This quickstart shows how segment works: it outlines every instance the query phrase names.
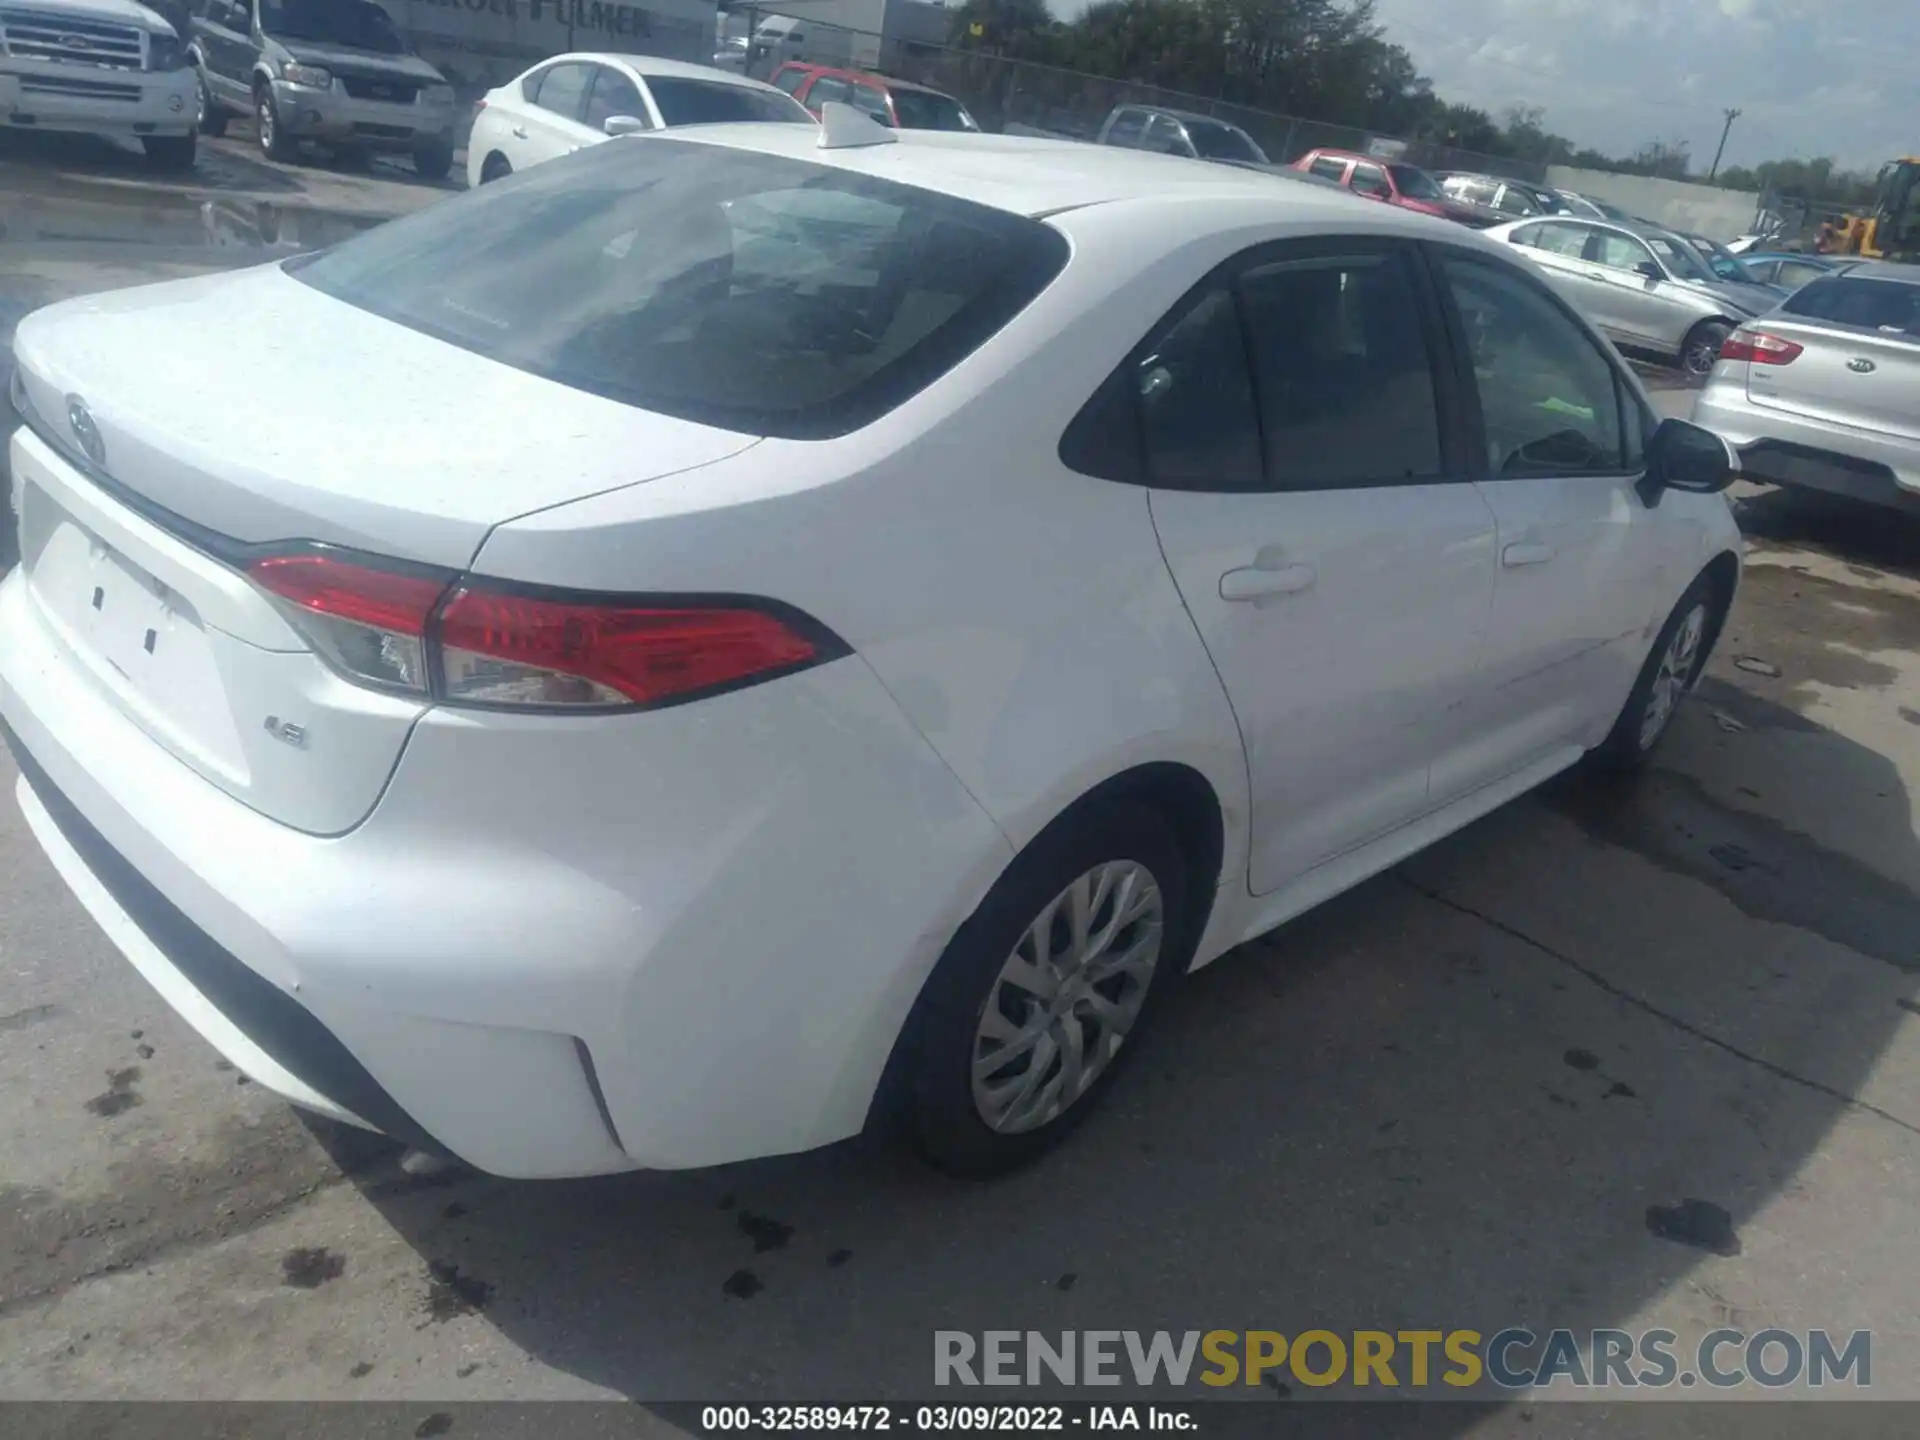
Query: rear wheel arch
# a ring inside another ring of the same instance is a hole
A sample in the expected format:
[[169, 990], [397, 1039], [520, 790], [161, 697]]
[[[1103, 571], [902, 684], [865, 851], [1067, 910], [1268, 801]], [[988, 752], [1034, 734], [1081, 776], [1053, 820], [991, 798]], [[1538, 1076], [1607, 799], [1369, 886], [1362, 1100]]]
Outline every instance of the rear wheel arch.
[[1731, 551], [1721, 551], [1713, 557], [1703, 569], [1702, 576], [1708, 580], [1715, 598], [1708, 617], [1708, 626], [1703, 648], [1702, 667], [1711, 657], [1728, 617], [1738, 584], [1740, 569], [1739, 558]]
[[[1094, 785], [1061, 810], [1006, 862], [954, 937], [973, 925], [997, 888], [1035, 852], [1045, 853], [1104, 811], [1140, 807], [1151, 811], [1170, 831], [1182, 858], [1185, 899], [1181, 936], [1174, 942], [1183, 974], [1209, 921], [1223, 874], [1226, 819], [1216, 788], [1200, 771], [1185, 763], [1161, 761], [1138, 764]], [[926, 978], [897, 1035], [869, 1107], [868, 1131], [898, 1139], [911, 1132], [909, 1069], [938, 965]]]

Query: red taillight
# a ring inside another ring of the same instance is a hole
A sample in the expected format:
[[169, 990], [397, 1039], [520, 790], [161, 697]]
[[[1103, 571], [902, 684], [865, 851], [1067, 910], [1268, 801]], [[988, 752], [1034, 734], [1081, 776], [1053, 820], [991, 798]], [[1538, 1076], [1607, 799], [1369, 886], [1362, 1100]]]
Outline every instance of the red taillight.
[[773, 615], [756, 609], [723, 607], [659, 608], [553, 600], [482, 588], [462, 588], [453, 593], [439, 617], [436, 633], [447, 698], [487, 704], [564, 706], [646, 704], [724, 688], [820, 659], [817, 644]]
[[425, 641], [427, 623], [451, 579], [449, 575], [374, 567], [321, 552], [276, 555], [253, 562], [248, 571], [255, 582], [282, 602], [282, 609], [325, 656], [351, 677], [386, 688], [425, 695], [428, 689]]
[[1802, 345], [1762, 331], [1742, 329], [1735, 332], [1723, 343], [1719, 358], [1724, 361], [1745, 361], [1756, 364], [1776, 366], [1788, 365], [1805, 350]]
[[705, 604], [650, 605], [528, 593], [472, 581], [454, 587], [452, 574], [345, 557], [317, 551], [273, 556], [252, 563], [248, 572], [336, 670], [365, 683], [456, 703], [539, 708], [626, 707], [690, 698], [797, 669], [840, 653], [838, 641], [782, 607], [729, 600]]

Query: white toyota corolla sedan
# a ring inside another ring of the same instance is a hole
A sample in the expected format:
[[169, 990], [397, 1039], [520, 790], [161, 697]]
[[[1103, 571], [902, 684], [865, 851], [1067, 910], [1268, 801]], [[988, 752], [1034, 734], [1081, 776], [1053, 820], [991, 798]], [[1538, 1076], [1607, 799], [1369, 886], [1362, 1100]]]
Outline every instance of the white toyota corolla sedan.
[[[1179, 975], [1393, 863], [1583, 759], [1629, 769], [1657, 743], [1715, 639], [1739, 578], [1723, 442], [1654, 412], [1616, 353], [1527, 267], [1467, 230], [1301, 183], [1141, 152], [975, 134], [896, 132], [831, 106], [823, 129], [747, 124], [592, 148], [312, 255], [255, 269], [61, 302], [18, 326], [13, 463], [24, 559], [0, 586], [0, 701], [29, 825], [81, 902], [161, 994], [242, 1071], [296, 1103], [514, 1177], [697, 1166], [826, 1144], [887, 1119], [949, 1170], [982, 1174], [1032, 1157], [1088, 1112]], [[247, 376], [243, 403], [206, 404], [208, 370]]]

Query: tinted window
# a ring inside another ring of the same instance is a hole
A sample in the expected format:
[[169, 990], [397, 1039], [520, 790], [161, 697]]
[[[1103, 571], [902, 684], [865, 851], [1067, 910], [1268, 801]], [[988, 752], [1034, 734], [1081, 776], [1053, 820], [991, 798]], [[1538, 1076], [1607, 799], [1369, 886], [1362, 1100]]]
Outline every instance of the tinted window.
[[1628, 467], [1622, 451], [1621, 392], [1614, 369], [1598, 345], [1539, 287], [1496, 266], [1448, 255], [1442, 263], [1469, 345], [1486, 436], [1488, 474], [1497, 477], [1623, 471]]
[[918, 90], [896, 89], [891, 96], [902, 127], [913, 129], [947, 131], [971, 131], [979, 129], [960, 103], [949, 96]]
[[1594, 240], [1589, 252], [1589, 258], [1595, 262], [1616, 269], [1635, 270], [1642, 264], [1653, 263], [1653, 256], [1647, 246], [1634, 237], [1610, 231], [1600, 231], [1594, 233]]
[[1350, 187], [1357, 193], [1385, 198], [1390, 196], [1392, 192], [1384, 172], [1378, 167], [1365, 164], [1355, 164]]
[[1204, 158], [1264, 164], [1268, 163], [1266, 155], [1243, 132], [1229, 125], [1192, 120], [1186, 126], [1189, 137], [1198, 155]]
[[[262, 0], [260, 12], [263, 32], [279, 38], [339, 44], [376, 53], [403, 54], [406, 48], [385, 10], [368, 0]], [[238, 28], [249, 28], [244, 19]]]
[[849, 87], [849, 103], [884, 125], [893, 126], [893, 118], [889, 110], [885, 93], [875, 86], [856, 82]]
[[830, 76], [819, 76], [806, 94], [806, 104], [816, 111], [825, 103], [831, 101], [849, 104], [850, 86], [845, 80]]
[[455, 205], [429, 208], [286, 267], [302, 282], [345, 302], [509, 366], [611, 399], [748, 433], [806, 437], [844, 433], [870, 421], [926, 386], [993, 334], [1052, 279], [1067, 257], [1063, 237], [1040, 222], [837, 168], [663, 137], [596, 146], [525, 172], [512, 187], [486, 186]]
[[1536, 214], [1538, 209], [1529, 196], [1512, 186], [1502, 186], [1493, 203], [1495, 207], [1506, 213], [1521, 215]]
[[1142, 148], [1161, 153], [1184, 155], [1189, 155], [1190, 146], [1182, 128], [1179, 123], [1164, 115], [1155, 115], [1150, 118], [1142, 143]]
[[1137, 146], [1145, 129], [1146, 117], [1141, 111], [1126, 111], [1117, 116], [1108, 132], [1107, 141], [1111, 144], [1130, 147]]
[[1829, 274], [1825, 267], [1792, 261], [1778, 262], [1777, 278], [1779, 283], [1791, 287], [1798, 287]]
[[666, 126], [674, 126], [741, 121], [812, 124], [812, 116], [788, 97], [755, 88], [723, 82], [671, 77], [647, 76], [648, 88]]
[[1781, 308], [1787, 314], [1868, 330], [1920, 337], [1920, 286], [1893, 281], [1854, 276], [1829, 276], [1808, 284], [1786, 300]]
[[582, 64], [562, 64], [544, 71], [538, 78], [538, 87], [532, 99], [542, 108], [568, 119], [579, 119], [595, 67]]
[[784, 68], [773, 77], [772, 84], [791, 95], [807, 77], [808, 71], [797, 68]]
[[1262, 489], [1259, 434], [1241, 330], [1232, 294], [1222, 286], [1209, 291], [1168, 330], [1134, 371], [1150, 482], [1156, 485], [1182, 489], [1242, 491]]
[[1404, 165], [1392, 165], [1387, 167], [1400, 194], [1411, 198], [1436, 201], [1442, 198], [1442, 193], [1438, 185], [1427, 172], [1414, 166]]
[[1337, 182], [1344, 181], [1346, 170], [1346, 162], [1328, 157], [1318, 157], [1312, 161], [1309, 167], [1311, 174]]
[[1442, 464], [1433, 376], [1408, 260], [1396, 253], [1343, 258], [1316, 258], [1258, 267], [1243, 273], [1238, 282], [1251, 342], [1265, 442], [1267, 482], [1276, 488], [1316, 488], [1407, 479], [1439, 474]]
[[646, 106], [633, 82], [626, 75], [607, 67], [599, 67], [589, 95], [584, 122], [595, 128], [602, 128], [606, 120], [614, 116], [636, 117], [651, 126]]

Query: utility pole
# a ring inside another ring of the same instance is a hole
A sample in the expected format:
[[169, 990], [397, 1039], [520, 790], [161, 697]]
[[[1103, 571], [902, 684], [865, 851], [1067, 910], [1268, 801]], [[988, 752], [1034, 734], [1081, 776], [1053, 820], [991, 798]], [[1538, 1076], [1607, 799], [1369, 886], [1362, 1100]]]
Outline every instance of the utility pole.
[[1729, 108], [1723, 111], [1725, 123], [1718, 147], [1707, 178], [1708, 182], [1712, 182], [1717, 174], [1718, 166], [1723, 155], [1729, 133], [1733, 122], [1743, 114], [1742, 110], [1735, 108]]

